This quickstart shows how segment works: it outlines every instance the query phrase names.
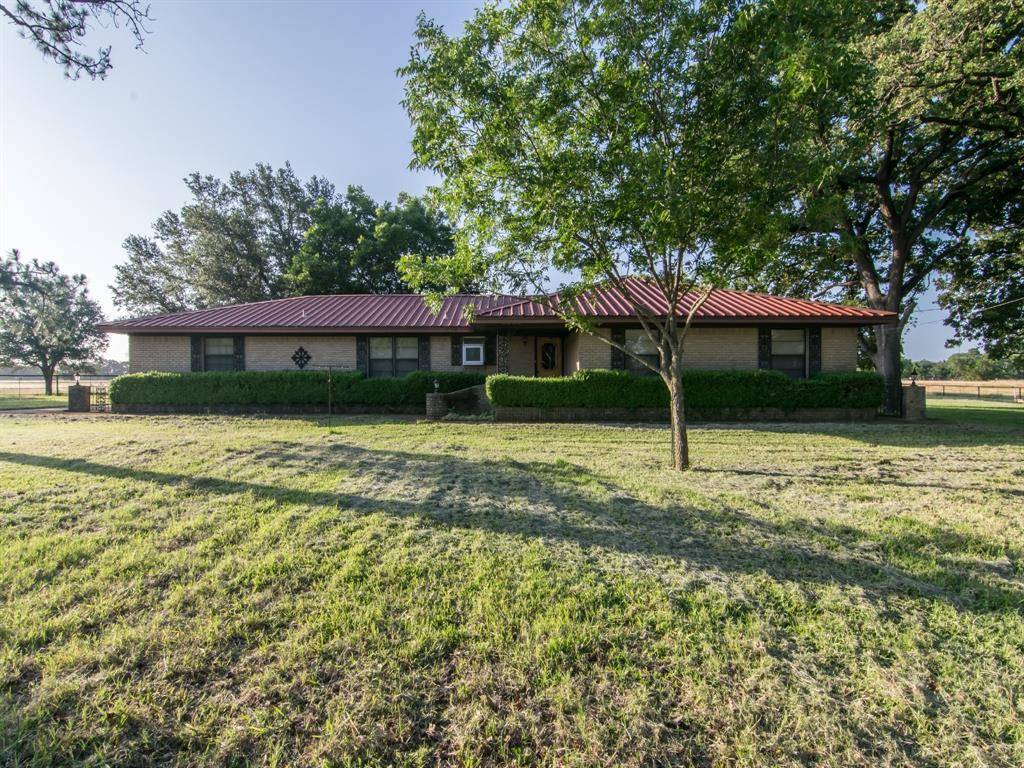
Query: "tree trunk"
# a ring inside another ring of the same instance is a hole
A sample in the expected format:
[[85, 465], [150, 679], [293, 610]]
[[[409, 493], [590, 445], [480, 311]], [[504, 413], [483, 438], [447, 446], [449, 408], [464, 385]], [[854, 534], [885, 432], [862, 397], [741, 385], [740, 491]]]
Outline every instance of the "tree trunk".
[[48, 367], [41, 368], [44, 379], [44, 390], [46, 395], [52, 395], [54, 368]]
[[882, 375], [885, 380], [886, 392], [883, 407], [884, 412], [891, 415], [900, 415], [902, 394], [901, 371], [901, 336], [899, 327], [894, 325], [881, 325], [874, 328], [877, 351], [871, 356], [877, 372]]
[[686, 470], [690, 467], [685, 415], [685, 409], [683, 385], [681, 375], [678, 371], [671, 371], [668, 376], [667, 384], [670, 396], [670, 404], [671, 424], [673, 440], [673, 468], [678, 471]]

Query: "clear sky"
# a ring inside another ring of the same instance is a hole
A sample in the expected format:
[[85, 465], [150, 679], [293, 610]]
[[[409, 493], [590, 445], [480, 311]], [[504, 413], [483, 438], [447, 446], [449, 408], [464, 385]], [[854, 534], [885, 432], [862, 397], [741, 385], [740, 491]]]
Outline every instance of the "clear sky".
[[[29, 42], [19, 39], [9, 23], [0, 20], [0, 251], [20, 248], [24, 257], [55, 261], [68, 272], [83, 272], [108, 316], [116, 316], [109, 289], [114, 265], [123, 259], [121, 243], [129, 233], [148, 233], [153, 220], [165, 209], [177, 209], [188, 200], [181, 179], [194, 170], [221, 176], [263, 162], [279, 166], [290, 160], [299, 176], [324, 175], [340, 188], [358, 183], [377, 199], [394, 199], [401, 190], [420, 194], [433, 178], [409, 169], [411, 128], [400, 103], [403, 88], [394, 71], [407, 60], [417, 14], [422, 10], [454, 31], [471, 14], [476, 2], [438, 2], [387, 0], [376, 2], [155, 2], [144, 52], [133, 50], [132, 39], [121, 30], [99, 30], [88, 42], [90, 50], [107, 38], [113, 45], [114, 68], [105, 81], [67, 81], [56, 64], [43, 58]], [[942, 346], [948, 334], [939, 312], [926, 312], [906, 337], [910, 357], [940, 359], [949, 353]], [[112, 337], [109, 357], [127, 358], [125, 337]]]

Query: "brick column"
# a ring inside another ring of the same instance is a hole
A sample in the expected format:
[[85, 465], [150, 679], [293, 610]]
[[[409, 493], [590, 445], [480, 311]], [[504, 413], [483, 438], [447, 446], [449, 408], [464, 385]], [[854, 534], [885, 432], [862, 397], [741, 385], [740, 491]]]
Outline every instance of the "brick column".
[[508, 332], [498, 332], [496, 339], [496, 363], [497, 373], [509, 373], [509, 364], [511, 348], [511, 334]]
[[920, 420], [926, 418], [926, 388], [913, 385], [902, 387], [902, 415], [905, 420]]
[[432, 392], [426, 394], [426, 414], [427, 418], [436, 420], [444, 418], [447, 414], [449, 409], [445, 394], [441, 393]]
[[68, 410], [76, 412], [89, 412], [91, 404], [91, 387], [86, 385], [73, 385], [68, 388], [69, 402]]

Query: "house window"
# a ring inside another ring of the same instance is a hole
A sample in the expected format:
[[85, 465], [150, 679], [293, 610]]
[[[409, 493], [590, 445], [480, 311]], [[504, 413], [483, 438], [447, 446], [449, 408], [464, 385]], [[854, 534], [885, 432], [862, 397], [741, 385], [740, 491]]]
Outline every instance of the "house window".
[[466, 366], [481, 366], [485, 364], [485, 339], [482, 337], [468, 337], [463, 340], [462, 359], [462, 364]]
[[771, 329], [771, 368], [782, 372], [793, 378], [806, 378], [806, 331], [802, 329]]
[[[624, 345], [629, 351], [657, 369], [660, 365], [658, 349], [644, 329], [626, 329], [624, 333]], [[636, 375], [657, 375], [653, 372], [630, 355], [626, 355], [626, 369]]]
[[370, 337], [369, 342], [369, 369], [368, 374], [370, 378], [401, 377], [418, 370], [418, 339], [414, 337]]
[[204, 339], [203, 370], [208, 371], [235, 371], [234, 339], [230, 337], [210, 337]]

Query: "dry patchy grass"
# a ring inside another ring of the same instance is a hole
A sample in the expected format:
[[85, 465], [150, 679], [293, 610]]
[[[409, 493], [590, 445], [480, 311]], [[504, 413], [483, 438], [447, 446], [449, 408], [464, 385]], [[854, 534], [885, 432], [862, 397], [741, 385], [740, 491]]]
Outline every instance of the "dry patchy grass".
[[682, 476], [668, 471], [668, 432], [661, 427], [524, 426], [351, 417], [328, 431], [322, 420], [195, 417], [59, 417], [0, 418], [0, 763], [14, 765], [833, 765], [1020, 765], [1024, 760], [1024, 431], [973, 424], [902, 424], [701, 428], [691, 432], [697, 469]]

